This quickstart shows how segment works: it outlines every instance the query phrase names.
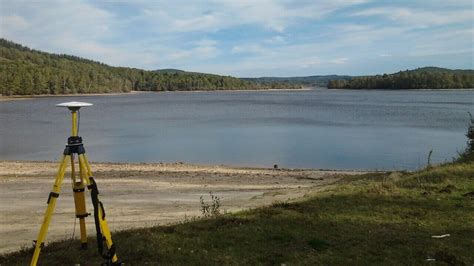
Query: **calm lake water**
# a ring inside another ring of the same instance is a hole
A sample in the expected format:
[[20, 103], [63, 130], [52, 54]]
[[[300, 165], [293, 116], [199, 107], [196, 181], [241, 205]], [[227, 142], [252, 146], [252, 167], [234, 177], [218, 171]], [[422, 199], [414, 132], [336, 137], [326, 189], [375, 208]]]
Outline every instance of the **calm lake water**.
[[172, 92], [101, 96], [65, 97], [50, 97], [27, 100], [0, 102], [0, 160], [59, 160], [70, 130], [70, 114], [66, 109], [54, 107], [55, 104], [73, 100], [91, 102], [95, 106], [81, 109], [80, 135], [84, 138], [85, 147], [91, 161], [124, 162], [180, 162], [272, 167], [275, 163], [282, 167], [326, 168], [339, 169], [415, 169], [426, 165], [428, 151], [433, 150], [432, 162], [441, 162], [451, 159], [466, 146], [465, 134], [468, 124], [468, 111], [474, 113], [474, 91], [359, 91], [322, 89], [306, 91], [204, 92]]

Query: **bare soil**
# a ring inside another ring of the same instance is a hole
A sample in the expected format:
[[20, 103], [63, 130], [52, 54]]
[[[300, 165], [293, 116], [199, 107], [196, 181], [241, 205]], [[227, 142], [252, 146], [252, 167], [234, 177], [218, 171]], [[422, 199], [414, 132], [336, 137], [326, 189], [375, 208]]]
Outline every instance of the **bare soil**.
[[[177, 163], [137, 164], [92, 163], [92, 169], [99, 187], [101, 199], [105, 207], [108, 221], [112, 231], [173, 223], [201, 215], [200, 208], [200, 196], [204, 196], [205, 201], [210, 201], [209, 191], [221, 199], [221, 211], [231, 212], [270, 204], [276, 201], [291, 201], [305, 197], [327, 188], [340, 178], [341, 174], [354, 174], [358, 172], [326, 171], [317, 170], [240, 168], [221, 166], [206, 166]], [[32, 240], [36, 239], [47, 205], [46, 201], [53, 184], [58, 164], [53, 162], [24, 162], [2, 161], [0, 167], [0, 254], [17, 250], [23, 247], [32, 245]], [[67, 171], [65, 180], [48, 233], [48, 241], [59, 240], [79, 236], [79, 227], [75, 220], [71, 181]], [[95, 234], [93, 217], [87, 217], [87, 226], [89, 235]], [[93, 212], [89, 194], [86, 192], [88, 212]]]

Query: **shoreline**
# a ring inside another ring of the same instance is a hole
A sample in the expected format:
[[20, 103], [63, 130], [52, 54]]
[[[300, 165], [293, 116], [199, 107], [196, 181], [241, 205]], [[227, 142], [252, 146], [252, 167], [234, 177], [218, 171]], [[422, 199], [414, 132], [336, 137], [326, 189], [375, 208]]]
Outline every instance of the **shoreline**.
[[7, 101], [26, 100], [38, 98], [57, 97], [77, 97], [98, 96], [109, 96], [126, 95], [143, 93], [145, 91], [129, 91], [131, 92], [113, 93], [101, 93], [79, 94], [53, 94], [31, 95], [24, 95], [4, 96], [0, 96], [0, 102], [3, 101]]
[[332, 89], [326, 88], [329, 90], [337, 91], [340, 90], [345, 91], [343, 90], [350, 91], [474, 91], [474, 88], [469, 88], [449, 89], [356, 89], [340, 88], [342, 89], [336, 88]]
[[180, 90], [172, 91], [155, 91], [158, 93], [182, 93], [180, 92], [186, 93], [190, 93], [197, 92], [195, 93], [208, 92], [260, 92], [273, 91], [271, 92], [278, 91], [286, 91], [284, 92], [293, 91], [309, 91], [313, 90], [313, 87], [304, 87], [306, 88], [292, 89], [252, 89], [244, 90], [246, 89], [230, 90], [198, 90], [178, 91]]
[[331, 89], [320, 87], [305, 87], [297, 89], [251, 89], [245, 90], [241, 89], [235, 90], [190, 90], [160, 91], [134, 91], [118, 93], [117, 92], [111, 93], [101, 93], [79, 94], [64, 94], [54, 95], [50, 94], [34, 95], [24, 95], [4, 96], [0, 96], [0, 102], [11, 101], [25, 100], [29, 100], [38, 98], [57, 97], [78, 97], [101, 96], [121, 96], [137, 94], [148, 93], [193, 93], [214, 92], [218, 93], [227, 92], [277, 92], [306, 91], [310, 91], [320, 89], [335, 91], [444, 91], [474, 91], [474, 88], [456, 89]]
[[190, 93], [213, 92], [245, 92], [276, 91], [308, 91], [313, 90], [312, 87], [304, 87], [306, 88], [292, 89], [257, 89], [241, 90], [243, 89], [235, 90], [190, 90], [160, 91], [134, 91], [126, 92], [118, 93], [120, 92], [108, 93], [99, 93], [67, 94], [57, 94], [27, 95], [1, 96], [0, 97], [0, 102], [5, 101], [29, 100], [37, 98], [58, 97], [77, 97], [100, 96], [117, 96], [138, 94], [147, 93]]
[[[273, 171], [300, 172], [305, 171], [335, 173], [352, 173], [356, 174], [385, 172], [396, 171], [401, 171], [399, 170], [381, 170], [359, 169], [340, 169], [318, 168], [280, 167], [276, 169], [271, 167], [257, 166], [234, 165], [220, 164], [203, 164], [184, 162], [176, 161], [178, 162], [114, 162], [90, 161], [91, 166], [95, 165], [99, 165], [103, 168], [114, 167], [120, 167], [137, 168], [142, 167], [147, 169], [155, 167], [163, 167], [168, 168], [173, 167], [177, 169], [186, 169], [190, 168], [195, 169], [214, 169], [238, 171]], [[59, 161], [25, 160], [0, 160], [0, 164], [50, 164], [56, 167], [59, 163]], [[1, 168], [0, 170], [0, 175], [2, 175]], [[410, 170], [402, 170], [406, 171], [410, 172]], [[57, 170], [55, 167], [53, 170]]]

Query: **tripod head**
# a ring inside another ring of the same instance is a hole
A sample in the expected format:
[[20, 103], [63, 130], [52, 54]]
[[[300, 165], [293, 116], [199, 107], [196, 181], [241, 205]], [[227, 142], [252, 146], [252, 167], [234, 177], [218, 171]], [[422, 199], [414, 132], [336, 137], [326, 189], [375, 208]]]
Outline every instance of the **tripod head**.
[[86, 107], [91, 106], [94, 104], [83, 102], [79, 102], [73, 101], [71, 102], [66, 102], [58, 104], [55, 105], [58, 107], [65, 107], [72, 111], [73, 112], [78, 110], [82, 107]]

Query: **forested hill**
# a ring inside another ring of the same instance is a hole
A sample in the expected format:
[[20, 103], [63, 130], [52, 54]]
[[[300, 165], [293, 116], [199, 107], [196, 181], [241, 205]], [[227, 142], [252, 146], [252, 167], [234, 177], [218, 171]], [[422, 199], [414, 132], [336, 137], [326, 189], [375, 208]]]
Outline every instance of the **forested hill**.
[[248, 81], [232, 77], [198, 73], [187, 72], [169, 69], [152, 71], [123, 67], [114, 67], [98, 62], [74, 56], [61, 54], [53, 54], [34, 50], [4, 39], [0, 39], [0, 95], [24, 95], [57, 94], [126, 92], [134, 90], [143, 91], [201, 90], [224, 90], [247, 89], [288, 88], [294, 88], [298, 86], [281, 83], [266, 84]]
[[370, 76], [365, 76], [355, 77], [349, 80], [334, 79], [328, 82], [328, 88], [331, 89], [453, 89], [474, 88], [474, 70], [453, 70], [444, 68], [432, 67], [425, 67], [412, 70], [401, 71], [393, 74], [389, 74]]
[[243, 78], [244, 80], [256, 82], [265, 84], [276, 83], [274, 82], [280, 83], [291, 84], [296, 85], [297, 84], [305, 86], [309, 86], [326, 87], [330, 80], [348, 80], [352, 78], [351, 76], [331, 75], [317, 75], [313, 76], [289, 77], [270, 77], [248, 78]]

